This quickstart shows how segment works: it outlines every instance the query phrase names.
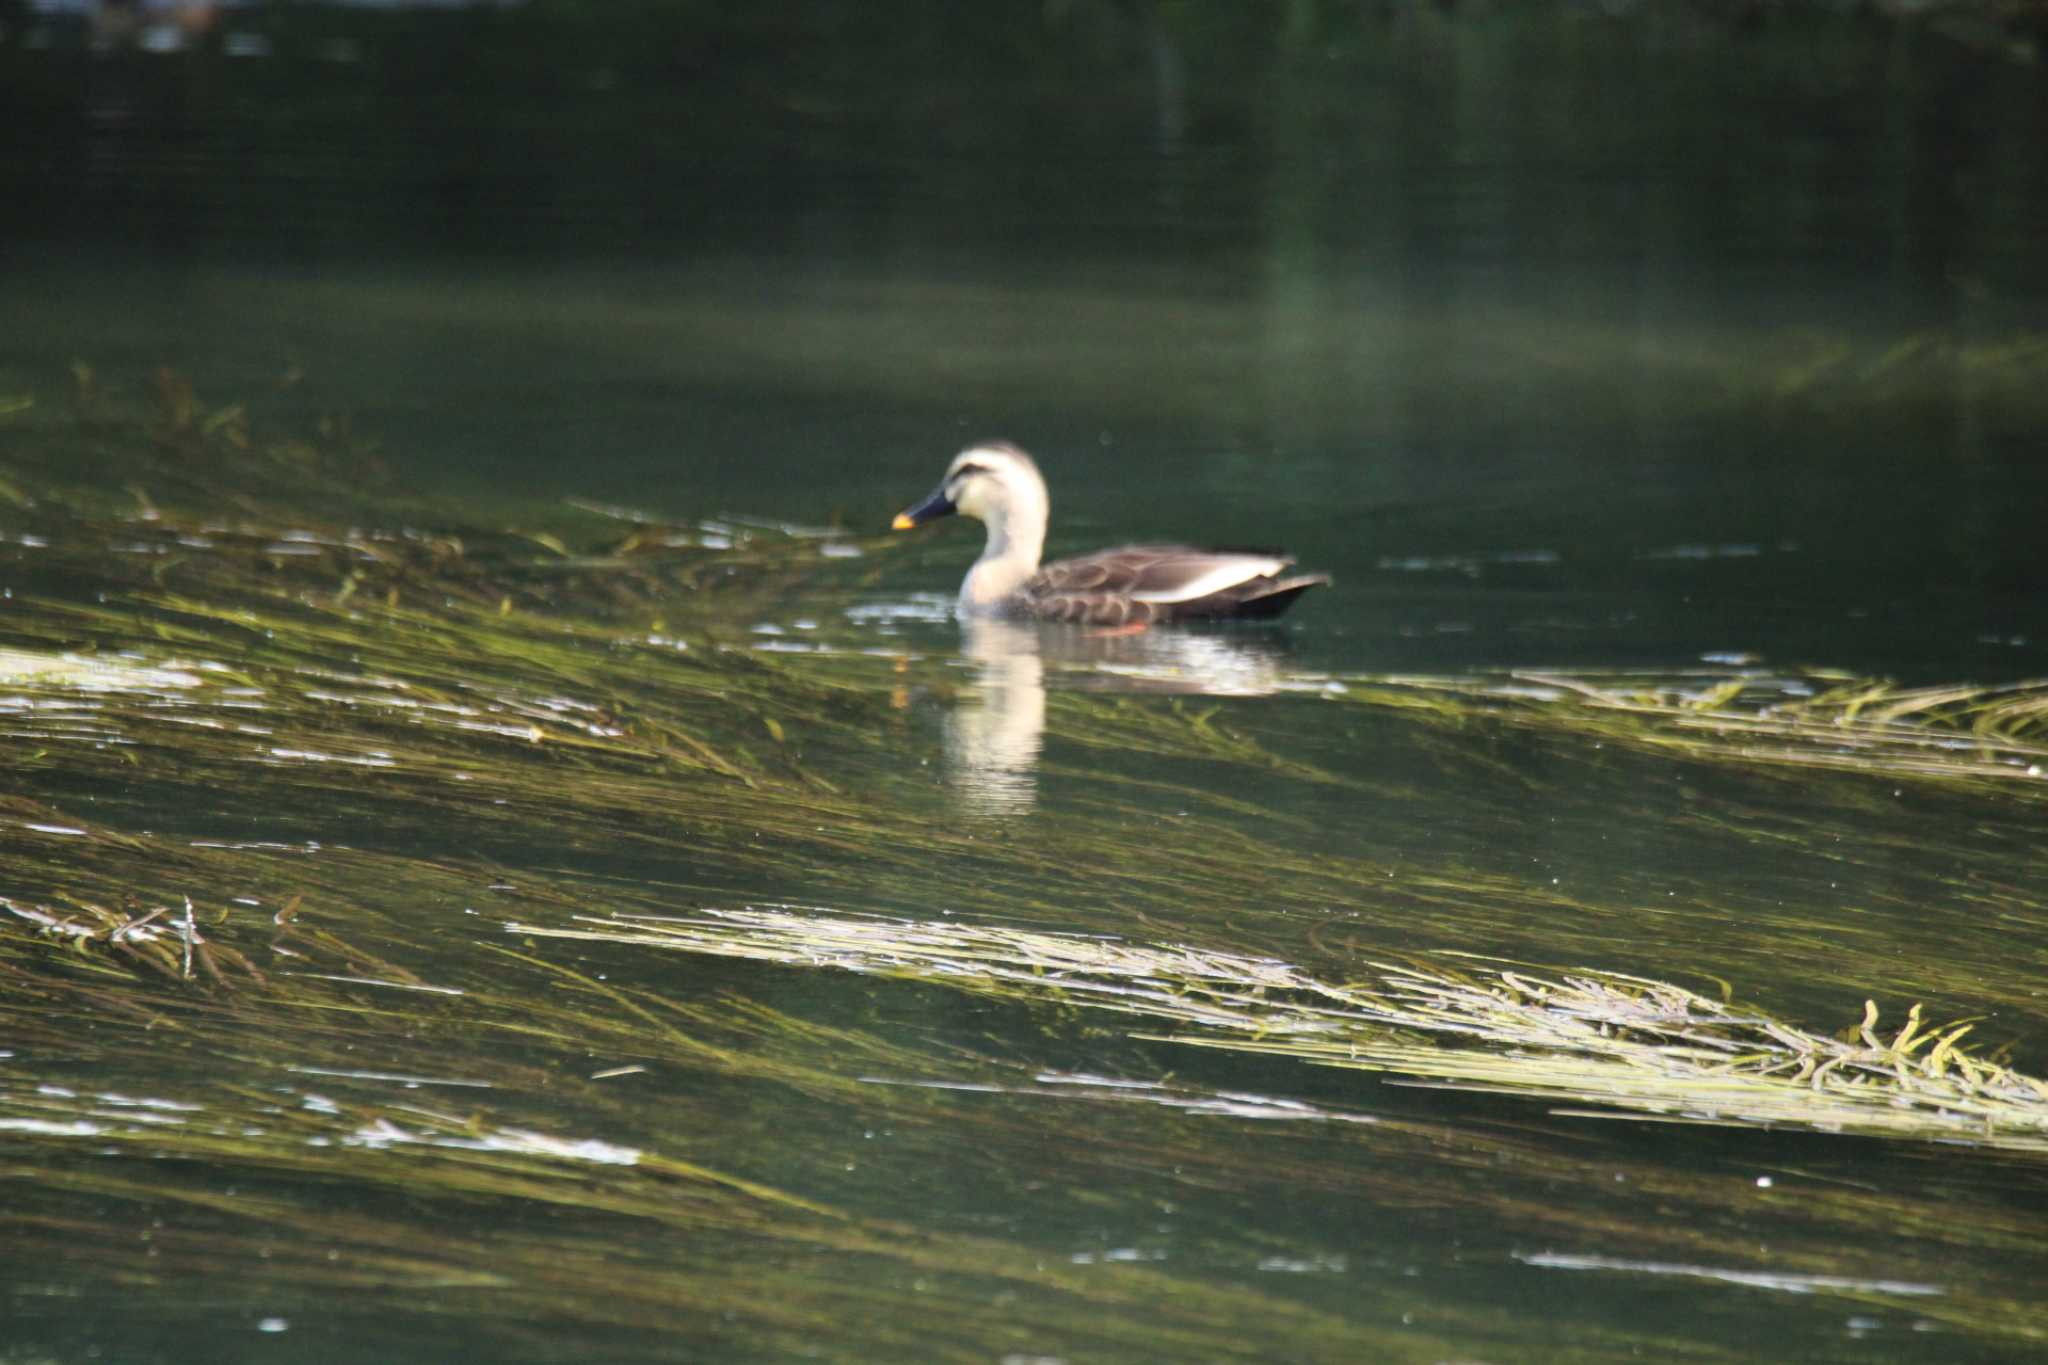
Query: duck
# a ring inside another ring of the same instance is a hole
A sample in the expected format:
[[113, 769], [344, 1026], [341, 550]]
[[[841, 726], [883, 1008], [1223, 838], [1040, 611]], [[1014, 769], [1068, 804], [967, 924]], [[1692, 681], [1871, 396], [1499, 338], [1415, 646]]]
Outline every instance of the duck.
[[986, 441], [963, 450], [951, 460], [937, 488], [922, 501], [896, 515], [891, 528], [901, 532], [956, 513], [982, 521], [988, 530], [985, 549], [964, 578], [957, 601], [963, 617], [1003, 617], [1134, 629], [1175, 622], [1272, 619], [1281, 615], [1307, 590], [1331, 581], [1322, 573], [1290, 574], [1293, 557], [1274, 551], [1199, 548], [1185, 545], [1128, 545], [1044, 564], [1040, 560], [1050, 512], [1047, 486], [1032, 456], [1008, 441]]

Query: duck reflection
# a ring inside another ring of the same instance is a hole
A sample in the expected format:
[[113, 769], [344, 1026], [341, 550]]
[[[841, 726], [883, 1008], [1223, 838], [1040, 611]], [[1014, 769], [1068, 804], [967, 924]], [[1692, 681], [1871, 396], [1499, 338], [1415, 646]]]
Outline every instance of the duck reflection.
[[974, 809], [989, 814], [1019, 813], [1031, 809], [1036, 797], [1036, 769], [1041, 751], [1046, 712], [1045, 663], [1040, 644], [1040, 627], [1004, 620], [963, 621], [962, 656], [974, 666], [977, 685], [947, 716], [944, 733], [949, 779]]
[[1188, 695], [1249, 696], [1276, 691], [1285, 675], [1283, 643], [1276, 638], [1183, 630], [1150, 630], [1126, 634], [1009, 619], [962, 619], [962, 658], [974, 667], [975, 685], [946, 717], [944, 735], [949, 780], [973, 811], [996, 816], [1024, 813], [1036, 803], [1038, 766], [1044, 741], [1049, 673], [1057, 685], [1079, 690]]

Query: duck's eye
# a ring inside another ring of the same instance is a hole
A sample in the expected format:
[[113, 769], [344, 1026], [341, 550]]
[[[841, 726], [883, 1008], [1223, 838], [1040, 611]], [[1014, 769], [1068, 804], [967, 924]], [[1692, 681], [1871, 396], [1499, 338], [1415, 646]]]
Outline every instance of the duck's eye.
[[962, 478], [976, 474], [984, 474], [990, 472], [986, 466], [972, 463], [968, 463], [961, 466], [954, 471], [954, 478]]

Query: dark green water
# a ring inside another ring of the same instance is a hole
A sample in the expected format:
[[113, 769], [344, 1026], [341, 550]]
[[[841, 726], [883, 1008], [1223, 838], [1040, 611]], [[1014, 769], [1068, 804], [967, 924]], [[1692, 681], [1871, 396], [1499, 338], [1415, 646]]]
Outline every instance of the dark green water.
[[[268, 54], [86, 55], [61, 25], [0, 47], [0, 392], [58, 393], [74, 360], [131, 386], [165, 364], [282, 430], [343, 414], [407, 486], [470, 526], [547, 525], [573, 499], [685, 524], [710, 517], [877, 532], [970, 440], [1004, 436], [1037, 452], [1055, 498], [1051, 553], [1160, 537], [1286, 546], [1333, 577], [1277, 633], [1078, 647], [967, 638], [945, 611], [979, 540], [965, 523], [845, 562], [715, 628], [771, 658], [856, 660], [848, 734], [809, 736], [804, 760], [856, 809], [978, 841], [909, 875], [844, 830], [612, 845], [419, 809], [366, 779], [364, 806], [332, 811], [270, 769], [122, 782], [28, 754], [8, 792], [174, 841], [308, 840], [612, 885], [654, 907], [786, 902], [1265, 953], [1341, 980], [1363, 957], [1452, 951], [1709, 980], [1820, 1032], [1922, 1000], [2041, 1073], [2048, 956], [2040, 803], [1840, 773], [1722, 770], [1554, 734], [1439, 731], [1318, 694], [1336, 676], [1626, 668], [1669, 675], [1731, 660], [1928, 685], [1999, 684], [2047, 675], [2048, 86], [2003, 32], [1796, 11], [1737, 25], [1674, 7], [1289, 7], [1292, 19], [1088, 4], [943, 13], [816, 3], [721, 26], [686, 6], [636, 6], [630, 18], [229, 15]], [[614, 1056], [452, 1035], [324, 1071], [291, 1104], [416, 1099], [389, 1075], [461, 1076], [466, 1055], [531, 1074], [430, 1106], [483, 1125], [660, 1151], [939, 1247], [924, 1262], [821, 1240], [790, 1249], [759, 1228], [504, 1197], [409, 1197], [366, 1127], [331, 1177], [180, 1153], [165, 1179], [208, 1196], [162, 1207], [81, 1176], [145, 1163], [70, 1150], [52, 1132], [0, 1127], [0, 1173], [20, 1194], [0, 1360], [619, 1359], [1999, 1360], [2038, 1352], [2048, 1195], [2039, 1158], [1825, 1135], [1594, 1122], [1531, 1100], [1392, 1086], [1359, 1073], [1169, 1047], [1079, 1017], [894, 981], [593, 945], [577, 969], [684, 999], [753, 1000], [823, 1029], [808, 1074], [676, 1069], [584, 1086]], [[219, 1080], [202, 1046], [95, 1045], [93, 1019], [0, 1045], [7, 1085], [204, 1099]], [[438, 886], [377, 912], [433, 931], [426, 980], [487, 977], [498, 910]], [[1096, 700], [1163, 724], [1190, 695], [1283, 764], [1106, 743]], [[1223, 867], [1191, 903], [1146, 860], [1193, 828]], [[22, 596], [92, 598], [92, 572], [53, 581], [25, 549], [0, 565]], [[1432, 876], [1486, 889], [1437, 900], [1404, 889]], [[1319, 1107], [1279, 1121], [1217, 1097]], [[1360, 866], [1403, 888], [1360, 900]], [[244, 1197], [302, 1211], [267, 1226]], [[178, 1250], [136, 1259], [151, 1227]]]

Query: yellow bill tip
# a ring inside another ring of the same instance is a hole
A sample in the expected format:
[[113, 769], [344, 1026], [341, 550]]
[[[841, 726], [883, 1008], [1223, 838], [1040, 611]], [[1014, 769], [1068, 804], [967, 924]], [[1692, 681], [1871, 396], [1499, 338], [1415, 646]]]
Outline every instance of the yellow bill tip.
[[898, 531], [913, 529], [917, 524], [908, 513], [898, 513], [894, 518], [891, 524], [891, 529]]

